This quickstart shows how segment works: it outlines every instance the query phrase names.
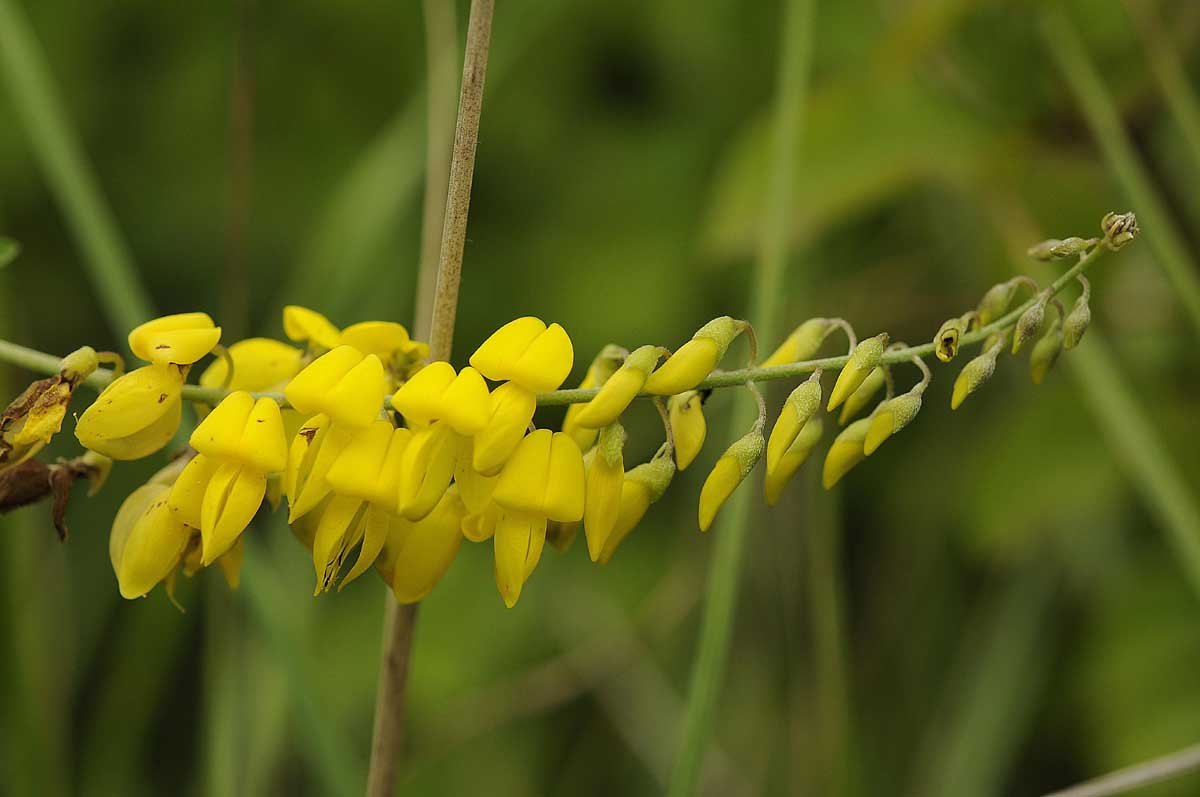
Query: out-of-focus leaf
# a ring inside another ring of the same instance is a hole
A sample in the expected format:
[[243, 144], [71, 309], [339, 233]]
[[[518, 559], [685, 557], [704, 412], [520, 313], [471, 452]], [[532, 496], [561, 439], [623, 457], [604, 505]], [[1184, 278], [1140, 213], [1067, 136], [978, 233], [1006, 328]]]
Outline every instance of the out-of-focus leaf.
[[0, 268], [4, 268], [19, 256], [20, 252], [20, 244], [10, 238], [0, 236]]

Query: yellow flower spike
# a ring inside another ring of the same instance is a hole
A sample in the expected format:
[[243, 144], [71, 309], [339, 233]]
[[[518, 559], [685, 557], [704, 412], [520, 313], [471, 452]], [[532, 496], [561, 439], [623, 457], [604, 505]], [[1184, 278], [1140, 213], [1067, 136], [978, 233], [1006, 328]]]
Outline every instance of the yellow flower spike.
[[773, 468], [768, 468], [764, 481], [764, 495], [768, 505], [773, 506], [779, 501], [784, 489], [801, 466], [806, 461], [823, 433], [824, 425], [821, 417], [813, 417], [804, 426]]
[[879, 363], [889, 342], [888, 333], [882, 333], [878, 335], [859, 342], [850, 355], [845, 365], [839, 373], [833, 389], [830, 394], [827, 410], [832, 411], [850, 397], [867, 378]]
[[473, 467], [477, 472], [487, 475], [493, 475], [501, 469], [523, 439], [536, 409], [536, 395], [515, 383], [509, 382], [498, 387], [491, 395], [491, 414], [487, 426], [475, 436], [473, 452]]
[[342, 451], [327, 472], [326, 478], [333, 491], [338, 495], [351, 496], [373, 503], [392, 513], [397, 512], [397, 500], [404, 453], [413, 436], [409, 429], [396, 429], [387, 421], [380, 420], [354, 438]]
[[166, 316], [149, 321], [135, 328], [127, 337], [131, 351], [141, 359], [159, 365], [191, 365], [210, 353], [220, 340], [221, 328], [215, 326], [208, 314], [196, 312]]
[[863, 450], [865, 455], [870, 456], [888, 439], [894, 434], [900, 431], [914, 419], [921, 408], [924, 387], [919, 385], [909, 392], [885, 402], [868, 418], [870, 425], [864, 439]]
[[394, 524], [388, 547], [396, 548], [396, 557], [390, 583], [396, 600], [401, 603], [414, 603], [423, 599], [428, 595], [452, 563], [461, 545], [462, 539], [461, 527], [466, 510], [453, 487], [444, 494], [436, 507], [425, 519], [417, 523], [411, 523], [401, 520]]
[[217, 563], [221, 570], [230, 589], [236, 591], [240, 585], [240, 573], [244, 558], [245, 548], [244, 537], [239, 537], [235, 543], [227, 552], [217, 559]]
[[970, 395], [990, 379], [995, 369], [997, 357], [1000, 347], [996, 346], [989, 349], [969, 362], [962, 370], [957, 377], [953, 387], [951, 403], [951, 409], [956, 410], [965, 400]]
[[184, 378], [180, 369], [174, 366], [151, 365], [131, 371], [113, 381], [79, 419], [74, 434], [85, 447], [116, 460], [139, 459], [160, 450], [171, 440], [179, 426], [181, 415], [181, 394]]
[[706, 479], [701, 491], [698, 514], [699, 527], [702, 532], [708, 530], [717, 512], [751, 471], [762, 456], [765, 444], [761, 430], [755, 428], [730, 446], [721, 456], [713, 470]]
[[172, 515], [167, 505], [165, 485], [148, 485], [143, 488], [155, 490], [152, 499], [132, 526], [121, 548], [117, 573], [120, 592], [127, 599], [142, 597], [168, 576], [177, 566], [191, 536], [191, 530]]
[[202, 525], [202, 509], [206, 490], [220, 464], [218, 460], [199, 454], [189, 461], [170, 487], [169, 503], [172, 510], [182, 522], [196, 529], [200, 529]]
[[[584, 379], [579, 385], [579, 389], [588, 389], [602, 386], [618, 369], [628, 354], [626, 350], [614, 344], [608, 344], [603, 348], [590, 365]], [[561, 430], [573, 437], [582, 451], [588, 450], [594, 444], [600, 429], [581, 427], [577, 420], [587, 404], [576, 403], [568, 406]]]
[[442, 421], [450, 425], [458, 434], [470, 437], [482, 431], [490, 421], [492, 409], [490, 394], [486, 383], [478, 371], [468, 366], [464, 368], [442, 394], [441, 399], [443, 406], [441, 417]]
[[826, 456], [823, 468], [823, 485], [826, 490], [830, 489], [857, 464], [865, 458], [864, 443], [866, 435], [871, 425], [871, 418], [865, 418], [857, 421], [846, 427], [835, 439]]
[[647, 345], [634, 350], [626, 359], [624, 363], [604, 384], [598, 393], [575, 418], [575, 422], [582, 427], [601, 428], [615, 422], [638, 394], [658, 362], [660, 350], [657, 346]]
[[711, 321], [695, 333], [691, 339], [676, 351], [656, 370], [646, 380], [644, 388], [649, 393], [660, 395], [673, 395], [692, 389], [705, 379], [720, 362], [733, 339], [745, 328], [745, 324], [726, 315]]
[[623, 456], [623, 448], [626, 437], [625, 431], [619, 423], [614, 423], [601, 430], [597, 446], [587, 456], [584, 526], [591, 561], [597, 561], [609, 536], [615, 526], [620, 509], [622, 488], [625, 478]]
[[455, 467], [454, 481], [458, 488], [460, 496], [469, 514], [475, 515], [484, 511], [490, 503], [499, 475], [486, 476], [476, 471], [472, 466], [474, 441], [472, 441], [462, 449]]
[[676, 471], [676, 464], [665, 447], [648, 462], [637, 466], [626, 473], [622, 484], [619, 507], [615, 524], [607, 538], [597, 561], [604, 566], [610, 561], [617, 548], [642, 519], [651, 504], [659, 500], [669, 486]]
[[494, 536], [496, 524], [501, 510], [497, 504], [490, 502], [482, 511], [465, 515], [461, 523], [461, 531], [465, 537], [473, 542], [483, 542], [490, 539]]
[[398, 495], [399, 514], [411, 521], [421, 520], [433, 510], [451, 483], [458, 458], [468, 441], [443, 423], [437, 423], [414, 434], [404, 452], [401, 465]]
[[1031, 378], [1034, 384], [1041, 384], [1052, 367], [1053, 367], [1064, 347], [1064, 339], [1063, 326], [1059, 319], [1055, 319], [1046, 334], [1038, 340], [1031, 351], [1030, 362]]
[[392, 407], [403, 415], [406, 420], [421, 425], [426, 425], [439, 418], [444, 408], [442, 396], [456, 378], [455, 370], [450, 363], [443, 361], [436, 361], [424, 367], [396, 391], [391, 400]]
[[409, 354], [419, 349], [423, 344], [411, 340], [408, 330], [400, 323], [383, 321], [368, 321], [354, 324], [341, 331], [341, 344], [353, 346], [365, 355], [374, 353], [382, 362], [390, 363], [399, 355]]
[[206, 567], [231, 547], [250, 523], [264, 499], [266, 490], [266, 473], [234, 461], [221, 463], [214, 473], [205, 491], [201, 511], [202, 561]]
[[284, 392], [290, 404], [300, 412], [310, 414], [322, 413], [328, 415], [333, 422], [360, 429], [369, 426], [379, 415], [387, 386], [382, 364], [375, 355], [364, 356], [351, 346], [341, 346], [316, 359], [290, 381]]
[[[773, 427], [767, 445], [767, 472], [775, 469], [780, 461], [809, 421], [819, 409], [822, 392], [818, 371], [815, 375], [795, 388], [785, 401], [779, 417]], [[678, 437], [676, 443], [678, 447]]]
[[675, 459], [679, 470], [683, 471], [690, 465], [701, 450], [706, 437], [707, 428], [702, 406], [703, 400], [701, 393], [694, 390], [671, 396], [668, 402], [668, 417], [675, 446]]
[[310, 342], [320, 348], [332, 350], [341, 345], [341, 332], [323, 315], [310, 309], [295, 305], [289, 305], [283, 309], [283, 327], [288, 339], [299, 342]]
[[838, 420], [838, 425], [844, 425], [852, 418], [857, 415], [871, 404], [876, 394], [886, 385], [887, 375], [883, 366], [876, 366], [862, 383], [844, 402]]
[[247, 392], [239, 391], [230, 394], [197, 426], [190, 438], [190, 445], [200, 453], [215, 459], [234, 461], [265, 473], [283, 472], [287, 468], [288, 448], [279, 407], [274, 400], [265, 397], [256, 400]]
[[518, 601], [524, 585], [539, 561], [546, 537], [547, 521], [546, 516], [504, 509], [499, 513], [494, 535], [494, 567], [496, 584], [506, 606], [511, 609]]
[[558, 324], [545, 325], [541, 320], [534, 317], [523, 317], [508, 323], [491, 335], [470, 358], [470, 365], [492, 381], [512, 381], [535, 393], [556, 390], [570, 373], [573, 362], [573, 346], [565, 330]]
[[[227, 350], [234, 365], [233, 376], [227, 387], [232, 390], [242, 390], [259, 392], [277, 389], [298, 374], [302, 367], [304, 351], [289, 345], [269, 338], [249, 338], [230, 345]], [[226, 386], [228, 364], [224, 357], [217, 357], [199, 377], [199, 384], [204, 387], [215, 388]]]
[[769, 367], [803, 361], [809, 359], [817, 352], [824, 341], [836, 327], [828, 318], [814, 318], [806, 321], [796, 328], [775, 351], [760, 365]]

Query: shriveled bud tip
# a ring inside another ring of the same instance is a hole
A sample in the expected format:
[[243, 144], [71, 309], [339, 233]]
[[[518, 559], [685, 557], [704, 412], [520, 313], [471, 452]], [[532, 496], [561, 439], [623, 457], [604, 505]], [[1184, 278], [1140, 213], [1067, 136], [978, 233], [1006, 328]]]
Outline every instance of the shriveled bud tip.
[[1047, 295], [1043, 294], [1038, 301], [1027, 309], [1020, 317], [1015, 327], [1012, 345], [1012, 354], [1018, 353], [1023, 346], [1036, 338], [1041, 330], [1044, 320]]
[[952, 393], [951, 406], [952, 410], [956, 410], [963, 402], [969, 396], [990, 379], [995, 370], [998, 348], [992, 348], [970, 361], [961, 371], [955, 381]]
[[835, 440], [826, 456], [823, 469], [823, 485], [826, 490], [831, 489], [847, 473], [865, 457], [864, 448], [865, 438], [871, 424], [871, 419], [862, 419], [846, 427]]
[[827, 410], [832, 411], [852, 395], [863, 383], [879, 363], [889, 342], [888, 333], [882, 333], [862, 341], [854, 349], [840, 373], [830, 394]]
[[1110, 212], [1105, 215], [1101, 222], [1101, 228], [1104, 233], [1106, 244], [1114, 251], [1118, 250], [1135, 239], [1141, 233], [1135, 214], [1131, 212], [1122, 213]]
[[703, 485], [699, 502], [698, 518], [700, 531], [707, 531], [717, 512], [762, 456], [765, 444], [761, 431], [755, 429], [731, 445], [720, 458]]
[[879, 408], [869, 419], [870, 423], [864, 440], [863, 451], [865, 455], [870, 456], [890, 437], [900, 431], [914, 419], [922, 406], [922, 390], [915, 390], [892, 399]]
[[953, 318], [944, 322], [935, 335], [933, 341], [937, 358], [944, 363], [948, 363], [957, 355], [960, 339], [964, 329], [962, 318]]
[[1069, 350], [1074, 348], [1078, 344], [1090, 325], [1091, 313], [1087, 295], [1086, 294], [1079, 297], [1063, 323], [1063, 333], [1064, 347]]
[[1054, 365], [1063, 349], [1064, 341], [1064, 335], [1061, 324], [1055, 320], [1045, 335], [1037, 341], [1031, 352], [1030, 365], [1031, 377], [1034, 384], [1041, 384], [1049, 371]]

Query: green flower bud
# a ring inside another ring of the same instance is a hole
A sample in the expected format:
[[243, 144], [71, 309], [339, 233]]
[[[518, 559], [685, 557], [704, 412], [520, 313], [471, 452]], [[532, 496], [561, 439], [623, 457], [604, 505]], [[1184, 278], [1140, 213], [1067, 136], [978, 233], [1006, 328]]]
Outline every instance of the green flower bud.
[[980, 325], [986, 325], [1000, 317], [1007, 311], [1015, 295], [1019, 285], [1019, 281], [1015, 279], [1002, 283], [996, 284], [986, 292], [980, 301], [976, 313]]
[[863, 383], [879, 363], [889, 342], [888, 333], [882, 333], [858, 343], [839, 375], [831, 392], [827, 408], [830, 412], [848, 399]]
[[797, 327], [779, 347], [762, 363], [763, 368], [807, 360], [817, 352], [824, 341], [836, 326], [830, 319], [816, 318], [807, 320]]
[[953, 318], [944, 322], [935, 335], [933, 341], [937, 358], [944, 363], [950, 362], [956, 356], [961, 336], [964, 331], [964, 326], [961, 318]]
[[843, 404], [838, 421], [838, 425], [844, 425], [852, 418], [858, 414], [870, 404], [875, 396], [886, 384], [886, 373], [883, 366], [877, 366]]
[[1112, 250], [1116, 251], [1135, 239], [1141, 233], [1135, 214], [1131, 212], [1125, 213], [1110, 212], [1103, 217], [1101, 227], [1104, 233], [1106, 243]]
[[1064, 336], [1061, 322], [1057, 318], [1043, 337], [1039, 339], [1032, 349], [1030, 361], [1031, 378], [1034, 384], [1041, 384], [1049, 370], [1053, 367], [1064, 345]]
[[909, 392], [885, 402], [869, 417], [870, 423], [864, 440], [863, 453], [868, 456], [872, 454], [891, 436], [900, 431], [914, 419], [922, 406], [922, 395], [924, 391], [924, 385], [918, 385]]
[[809, 379], [801, 384], [789, 395], [784, 404], [779, 417], [772, 429], [767, 446], [767, 471], [775, 470], [784, 455], [812, 418], [819, 408], [821, 397], [821, 386], [818, 379]]
[[982, 354], [970, 361], [959, 374], [953, 387], [951, 405], [952, 410], [956, 410], [963, 402], [969, 396], [990, 379], [995, 369], [997, 356], [1001, 347], [990, 347]]
[[1097, 243], [1097, 239], [1085, 239], [1078, 237], [1071, 237], [1064, 240], [1050, 239], [1035, 245], [1028, 250], [1028, 254], [1036, 259], [1044, 261], [1067, 258], [1085, 253], [1089, 248]]
[[1015, 327], [1012, 345], [1012, 354], [1018, 353], [1023, 346], [1037, 337], [1044, 322], [1046, 303], [1050, 294], [1044, 293], [1039, 295], [1038, 300], [1021, 315]]
[[1088, 293], [1085, 291], [1076, 301], [1063, 323], [1064, 347], [1069, 350], [1076, 347], [1090, 324], [1091, 316]]
[[761, 430], [755, 428], [726, 449], [706, 479], [701, 490], [698, 511], [699, 527], [701, 531], [707, 531], [718, 511], [750, 472], [762, 456], [765, 444]]

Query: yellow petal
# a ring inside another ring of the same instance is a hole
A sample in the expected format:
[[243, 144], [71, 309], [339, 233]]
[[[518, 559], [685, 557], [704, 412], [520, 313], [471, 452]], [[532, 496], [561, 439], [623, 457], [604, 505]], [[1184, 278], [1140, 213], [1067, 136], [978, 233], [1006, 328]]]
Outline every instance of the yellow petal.
[[483, 378], [474, 368], [465, 367], [441, 395], [442, 404], [441, 419], [461, 435], [471, 436], [483, 430], [489, 422], [492, 410], [490, 394]]
[[552, 323], [536, 338], [530, 344], [513, 366], [508, 378], [533, 392], [548, 392], [558, 388], [569, 374], [573, 365], [573, 345], [566, 331], [558, 323]]
[[461, 524], [461, 531], [466, 538], [474, 542], [481, 542], [491, 539], [494, 535], [497, 521], [501, 510], [494, 502], [489, 502], [481, 512], [468, 514], [463, 517]]
[[290, 304], [283, 309], [283, 325], [285, 333], [289, 339], [302, 342], [310, 341], [321, 348], [333, 349], [340, 345], [340, 334], [337, 328], [323, 315], [307, 308]]
[[177, 566], [192, 532], [170, 513], [164, 491], [160, 491], [134, 524], [123, 547], [118, 574], [118, 580], [122, 596], [129, 599], [143, 596], [162, 580]]
[[287, 470], [285, 470], [283, 488], [290, 504], [294, 503], [298, 495], [298, 490], [303, 484], [311, 470], [319, 445], [317, 438], [329, 425], [328, 416], [322, 414], [314, 416], [301, 424], [292, 435], [289, 449]]
[[230, 394], [221, 401], [216, 406], [195, 429], [190, 438], [190, 445], [200, 453], [217, 459], [230, 460], [239, 460], [241, 438], [256, 400], [248, 392], [239, 391]]
[[630, 479], [624, 479], [622, 486], [617, 516], [612, 530], [605, 541], [602, 549], [594, 560], [606, 565], [611, 559], [620, 544], [643, 518], [651, 503], [650, 491], [643, 483]]
[[201, 510], [202, 560], [206, 567], [229, 549], [250, 523], [263, 501], [266, 488], [266, 475], [237, 463], [222, 463], [213, 475], [206, 490]]
[[316, 579], [315, 596], [328, 590], [336, 580], [345, 556], [357, 541], [368, 505], [361, 499], [343, 496], [334, 496], [321, 514], [316, 529], [312, 550]]
[[[268, 338], [249, 338], [228, 346], [228, 353], [234, 364], [233, 377], [228, 386], [231, 390], [264, 391], [276, 389], [294, 377], [302, 367], [303, 351], [287, 344]], [[225, 357], [216, 357], [199, 378], [199, 384], [205, 387], [216, 388], [225, 385], [228, 367]]]
[[826, 490], [831, 488], [857, 464], [864, 459], [864, 440], [871, 423], [871, 419], [861, 419], [848, 426], [838, 435], [827, 454], [823, 469], [823, 484]]
[[133, 528], [152, 503], [159, 498], [169, 489], [166, 485], [149, 483], [137, 488], [125, 498], [117, 512], [112, 525], [109, 543], [110, 560], [115, 574], [119, 578], [121, 560], [126, 543]]
[[821, 386], [818, 379], [809, 379], [793, 390], [786, 400], [776, 423], [772, 429], [767, 448], [767, 470], [774, 469], [784, 454], [792, 444], [803, 428], [814, 415], [819, 408], [821, 397]]
[[830, 393], [827, 409], [832, 411], [853, 394], [872, 372], [879, 363], [889, 341], [888, 333], [883, 333], [859, 342], [850, 355], [845, 365], [839, 373], [833, 389]]
[[702, 448], [707, 432], [706, 422], [703, 412], [701, 394], [695, 391], [688, 391], [684, 393], [672, 396], [668, 403], [668, 416], [675, 445], [675, 457], [679, 471], [685, 470], [694, 460]]
[[160, 365], [176, 364], [187, 365], [194, 363], [212, 351], [220, 339], [222, 329], [214, 326], [212, 319], [206, 313], [186, 313], [157, 318], [135, 328], [129, 335], [128, 342], [133, 353], [141, 359]]
[[458, 487], [460, 496], [469, 514], [476, 514], [482, 512], [491, 501], [494, 490], [499, 476], [485, 476], [475, 471], [472, 465], [473, 453], [473, 443], [464, 447], [456, 464], [454, 480]]
[[435, 509], [424, 519], [408, 528], [399, 551], [393, 573], [392, 588], [396, 599], [402, 603], [414, 603], [424, 598], [430, 592], [452, 563], [461, 545], [462, 539], [461, 526], [465, 510], [455, 491], [451, 490], [445, 493]]
[[295, 377], [285, 389], [285, 395], [294, 408], [305, 413], [325, 413], [335, 422], [359, 428], [369, 426], [379, 415], [386, 390], [386, 379], [380, 360], [373, 355], [363, 356], [353, 347], [341, 346], [318, 358]]
[[127, 460], [145, 457], [166, 445], [178, 428], [181, 412], [182, 375], [174, 366], [147, 366], [124, 375], [113, 382], [80, 417], [75, 430], [76, 437], [87, 448], [117, 460]]
[[240, 572], [244, 557], [245, 550], [244, 537], [239, 537], [232, 547], [224, 554], [217, 559], [217, 563], [221, 569], [228, 585], [231, 590], [237, 590], [240, 584]]
[[511, 379], [514, 366], [530, 346], [546, 329], [546, 325], [540, 319], [533, 317], [522, 317], [507, 323], [491, 335], [471, 356], [469, 364], [489, 379], [497, 382]]
[[364, 530], [358, 558], [354, 566], [339, 584], [339, 591], [357, 578], [376, 562], [388, 538], [391, 523], [400, 521], [394, 514], [379, 506], [372, 504], [367, 507], [363, 526]]
[[867, 376], [860, 386], [847, 398], [842, 406], [842, 410], [839, 416], [838, 423], [842, 425], [866, 408], [872, 401], [874, 397], [886, 384], [886, 375], [883, 367], [876, 366]]
[[500, 386], [491, 395], [491, 414], [487, 426], [475, 436], [473, 454], [473, 466], [476, 471], [485, 474], [496, 474], [515, 450], [524, 436], [536, 409], [536, 395], [512, 382]]
[[723, 455], [705, 481], [701, 493], [699, 503], [699, 526], [701, 531], [707, 531], [717, 512], [741, 482], [742, 478], [737, 461], [728, 455]]
[[589, 402], [579, 414], [576, 421], [580, 426], [598, 428], [606, 426], [616, 421], [642, 389], [647, 377], [645, 372], [633, 367], [622, 366], [605, 384], [597, 395]]
[[543, 512], [549, 519], [560, 522], [576, 522], [583, 519], [585, 507], [585, 471], [581, 453], [575, 441], [568, 435], [556, 431], [552, 437], [549, 465], [544, 494]]
[[[403, 451], [411, 437], [409, 430], [395, 430], [389, 421], [380, 420], [354, 438], [339, 455], [328, 471], [326, 478], [335, 493], [373, 502], [387, 509], [394, 509], [396, 505], [400, 463]], [[395, 439], [396, 449], [389, 461], [389, 452]], [[397, 471], [393, 476], [384, 466], [389, 465]]]
[[498, 517], [494, 538], [495, 560], [495, 577], [498, 589], [507, 607], [512, 608], [516, 605], [524, 585], [537, 562], [545, 539], [546, 518], [519, 512], [502, 511]]
[[421, 520], [435, 508], [451, 482], [459, 455], [466, 445], [466, 440], [447, 426], [437, 423], [413, 436], [403, 455], [397, 505], [402, 516], [411, 521]]
[[764, 481], [764, 493], [768, 505], [775, 506], [791, 478], [808, 457], [823, 433], [823, 423], [820, 417], [813, 417], [805, 424], [791, 444], [779, 459], [774, 468], [768, 468]]
[[493, 500], [504, 509], [514, 513], [526, 513], [545, 516], [545, 497], [549, 477], [554, 434], [548, 429], [540, 429], [524, 437], [504, 467], [493, 494]]
[[834, 327], [827, 318], [808, 319], [794, 330], [775, 352], [762, 363], [762, 367], [769, 367], [807, 360], [818, 351], [822, 343]]
[[284, 471], [287, 465], [288, 449], [280, 407], [273, 399], [262, 397], [256, 401], [248, 419], [246, 428], [240, 441], [241, 457], [242, 461], [266, 473], [276, 473]]
[[395, 392], [391, 401], [392, 407], [401, 413], [407, 420], [422, 425], [426, 425], [439, 418], [445, 406], [442, 399], [444, 393], [456, 378], [454, 369], [448, 362], [438, 361], [425, 366]]
[[610, 535], [615, 527], [621, 504], [621, 495], [624, 482], [624, 465], [619, 453], [614, 462], [596, 449], [591, 456], [588, 468], [584, 520], [584, 528], [590, 558], [594, 561], [598, 560]]
[[202, 510], [205, 491], [221, 462], [199, 453], [189, 461], [171, 487], [169, 502], [172, 509], [183, 523], [198, 529], [202, 524]]
[[390, 361], [396, 354], [411, 351], [416, 345], [411, 340], [407, 329], [399, 323], [383, 321], [368, 321], [354, 324], [341, 331], [341, 343], [353, 346], [365, 355], [374, 354], [382, 361]]
[[[328, 428], [317, 433], [313, 444], [306, 453], [300, 467], [296, 487], [298, 494], [293, 502], [289, 495], [289, 524], [317, 506], [332, 491], [327, 479], [328, 471], [343, 450], [355, 436], [355, 431], [331, 423]], [[306, 465], [311, 460], [311, 466]]]
[[717, 365], [722, 352], [717, 342], [710, 338], [693, 338], [678, 349], [655, 371], [646, 380], [644, 388], [647, 392], [659, 395], [672, 395], [684, 392], [693, 388], [705, 379]]

